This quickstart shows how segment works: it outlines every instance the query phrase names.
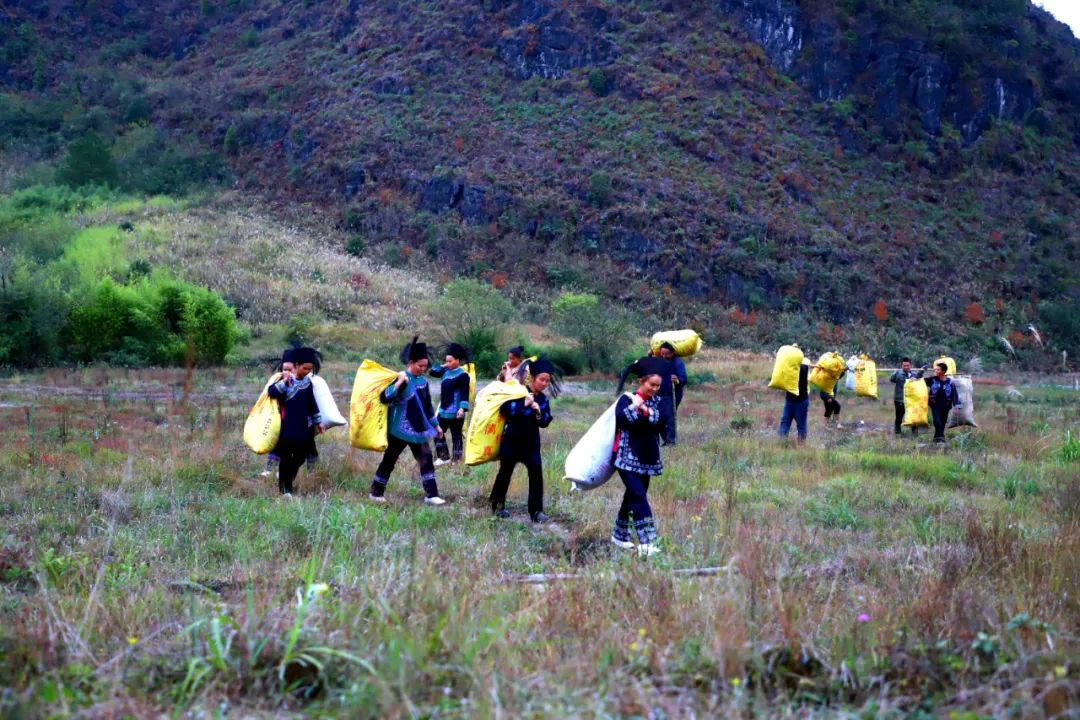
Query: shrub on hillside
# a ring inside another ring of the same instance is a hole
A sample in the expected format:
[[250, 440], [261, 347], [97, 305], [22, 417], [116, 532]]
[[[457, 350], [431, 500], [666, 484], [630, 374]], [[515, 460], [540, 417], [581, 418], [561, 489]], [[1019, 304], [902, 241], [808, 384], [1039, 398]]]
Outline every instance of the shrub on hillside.
[[490, 285], [476, 280], [461, 279], [448, 283], [439, 299], [432, 304], [431, 311], [435, 326], [445, 339], [460, 343], [469, 348], [481, 374], [489, 375], [497, 372], [503, 360], [500, 346], [506, 326], [514, 316], [514, 305]]
[[100, 185], [116, 187], [118, 179], [118, 171], [108, 145], [95, 132], [89, 132], [69, 146], [68, 153], [57, 175], [60, 181], [73, 187], [88, 185]]
[[584, 356], [586, 366], [593, 371], [614, 371], [619, 361], [636, 336], [635, 328], [623, 310], [607, 301], [602, 308], [600, 299], [596, 295], [569, 293], [560, 296], [552, 306], [552, 319], [554, 328], [560, 333], [577, 341]]

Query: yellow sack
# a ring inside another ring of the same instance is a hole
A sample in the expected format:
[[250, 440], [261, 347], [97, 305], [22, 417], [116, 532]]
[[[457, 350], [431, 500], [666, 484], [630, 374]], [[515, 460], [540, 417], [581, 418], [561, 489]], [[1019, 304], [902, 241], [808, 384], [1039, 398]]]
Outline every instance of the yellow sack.
[[799, 393], [799, 383], [800, 367], [804, 358], [804, 352], [795, 345], [785, 345], [778, 349], [769, 386], [770, 388], [781, 389], [796, 395]]
[[846, 367], [844, 359], [837, 352], [827, 352], [820, 357], [815, 367], [811, 369], [808, 380], [821, 390], [829, 394], [833, 394], [838, 379]]
[[472, 408], [475, 402], [476, 390], [476, 379], [477, 377], [475, 364], [470, 362], [465, 365], [464, 368], [465, 372], [469, 375], [469, 407]]
[[696, 331], [689, 329], [659, 332], [652, 335], [650, 345], [654, 354], [659, 352], [660, 346], [665, 342], [670, 343], [675, 349], [675, 354], [680, 357], [689, 357], [699, 351], [702, 345], [702, 340]]
[[957, 371], [956, 361], [950, 357], [942, 356], [933, 362], [931, 369], [931, 375], [933, 374], [933, 370], [939, 362], [944, 362], [947, 366], [946, 376], [954, 376]]
[[280, 403], [268, 395], [268, 387], [282, 378], [279, 372], [270, 378], [248, 416], [245, 422], [243, 432], [243, 439], [246, 445], [254, 452], [258, 454], [266, 454], [272, 451], [277, 444], [280, 435], [281, 425], [281, 410]]
[[357, 371], [351, 396], [349, 412], [349, 425], [350, 443], [352, 447], [382, 452], [386, 449], [388, 442], [387, 432], [389, 407], [380, 401], [379, 397], [382, 392], [397, 379], [398, 373], [388, 369], [369, 359], [365, 359], [359, 367]]
[[929, 389], [924, 380], [920, 379], [907, 379], [904, 385], [904, 392], [905, 412], [903, 422], [903, 426], [925, 426], [929, 424], [928, 418], [929, 412]]
[[501, 406], [510, 400], [523, 399], [528, 394], [526, 388], [515, 380], [507, 382], [495, 381], [486, 386], [480, 394], [466, 435], [465, 462], [469, 465], [483, 464], [497, 458], [505, 423], [500, 411]]
[[855, 373], [856, 396], [865, 397], [878, 398], [878, 381], [876, 363], [866, 355], [861, 355], [859, 361], [856, 366]]

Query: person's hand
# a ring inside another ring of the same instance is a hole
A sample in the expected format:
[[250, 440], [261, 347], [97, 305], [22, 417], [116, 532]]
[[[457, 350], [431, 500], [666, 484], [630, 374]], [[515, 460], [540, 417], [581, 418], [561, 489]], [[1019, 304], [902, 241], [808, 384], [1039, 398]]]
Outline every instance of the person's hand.
[[295, 377], [291, 371], [282, 371], [282, 379], [287, 385], [291, 385], [294, 381]]
[[524, 399], [524, 403], [525, 407], [532, 407], [534, 404], [534, 398], [533, 394], [529, 393]]
[[679, 380], [677, 375], [673, 374], [672, 376], [671, 374], [671, 379], [674, 384], [679, 384]]
[[324, 423], [319, 423], [316, 427], [316, 434], [321, 434], [325, 432], [326, 431], [326, 427]]
[[644, 403], [644, 399], [639, 395], [635, 393], [631, 397], [631, 401], [632, 405], [636, 408], [640, 408]]
[[465, 417], [465, 413], [464, 409], [459, 409], [456, 415], [457, 419], [461, 419]]
[[445, 435], [443, 430], [440, 426], [440, 428], [437, 428], [437, 433], [436, 437], [439, 439], [443, 439]]
[[397, 379], [394, 386], [400, 388], [407, 380], [407, 373], [403, 370], [398, 373]]

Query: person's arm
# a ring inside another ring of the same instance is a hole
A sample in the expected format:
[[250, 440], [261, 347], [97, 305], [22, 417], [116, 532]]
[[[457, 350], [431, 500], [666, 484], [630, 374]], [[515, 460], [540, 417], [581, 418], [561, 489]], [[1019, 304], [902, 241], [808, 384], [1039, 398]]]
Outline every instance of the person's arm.
[[677, 357], [674, 362], [675, 366], [675, 373], [679, 385], [684, 386], [688, 383], [687, 374], [685, 363]]
[[405, 372], [401, 371], [398, 376], [397, 380], [386, 388], [379, 396], [381, 402], [385, 404], [392, 404], [398, 397], [402, 388], [407, 384], [407, 376]]
[[442, 378], [446, 371], [445, 367], [441, 365], [435, 365], [429, 370], [429, 374], [433, 377], [438, 378]]
[[527, 416], [534, 413], [531, 407], [526, 405], [524, 399], [516, 399], [505, 402], [500, 408], [500, 412], [506, 419], [517, 417]]
[[309, 423], [315, 427], [317, 433], [322, 433], [326, 428], [322, 421], [321, 413], [313, 392], [309, 393], [308, 410]]
[[890, 377], [890, 382], [894, 384], [898, 384], [904, 381], [901, 370], [895, 370]]
[[545, 402], [540, 405], [540, 414], [538, 418], [538, 426], [541, 428], [545, 428], [549, 426], [553, 419], [553, 417], [550, 411], [550, 401], [545, 400]]
[[267, 387], [268, 396], [272, 398], [281, 398], [287, 396], [288, 387], [293, 383], [293, 375], [288, 372], [284, 372], [279, 380]]

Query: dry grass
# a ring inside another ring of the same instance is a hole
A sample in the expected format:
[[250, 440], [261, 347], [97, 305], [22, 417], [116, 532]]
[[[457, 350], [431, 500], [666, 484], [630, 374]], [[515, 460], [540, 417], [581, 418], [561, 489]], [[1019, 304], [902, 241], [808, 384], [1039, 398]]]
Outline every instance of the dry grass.
[[[562, 459], [611, 396], [583, 395], [555, 400], [556, 423], [544, 434], [548, 508], [557, 523], [537, 529], [525, 519], [523, 477], [511, 486], [512, 520], [493, 522], [484, 506], [494, 466], [440, 471], [447, 509], [424, 508], [409, 460], [394, 474], [386, 508], [364, 502], [377, 455], [348, 450], [342, 430], [323, 437], [320, 467], [299, 479], [300, 498], [283, 502], [238, 439], [243, 416], [262, 378], [238, 369], [199, 373], [184, 404], [181, 371], [56, 371], [19, 377], [0, 385], [0, 415], [8, 429], [0, 470], [0, 505], [5, 519], [0, 554], [4, 712], [113, 717], [184, 711], [384, 716], [907, 716], [957, 711], [1037, 717], [1076, 704], [1080, 529], [1076, 513], [1076, 468], [1064, 466], [1057, 455], [1062, 429], [1077, 419], [1057, 391], [1028, 391], [1023, 405], [978, 398], [979, 430], [941, 450], [866, 428], [887, 425], [891, 408], [847, 398], [843, 429], [828, 430], [813, 416], [811, 441], [799, 449], [774, 439], [777, 395], [746, 384], [743, 363], [760, 370], [761, 359], [715, 353], [701, 363], [719, 377], [740, 378], [691, 390], [680, 421], [681, 445], [666, 456], [668, 470], [651, 491], [666, 552], [645, 562], [622, 554], [607, 541], [619, 484], [574, 495], [559, 479]], [[522, 573], [573, 573], [575, 578], [538, 585], [517, 582]], [[350, 367], [332, 364], [325, 372], [344, 401]], [[732, 570], [703, 578], [676, 574], [676, 568], [724, 565]], [[734, 416], [752, 417], [750, 429], [731, 429]]]

